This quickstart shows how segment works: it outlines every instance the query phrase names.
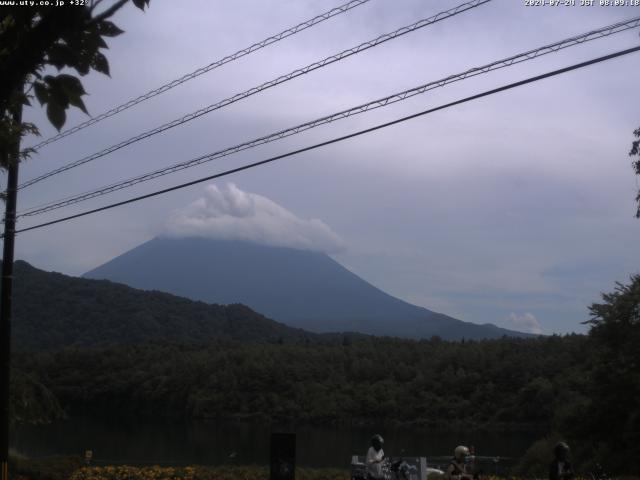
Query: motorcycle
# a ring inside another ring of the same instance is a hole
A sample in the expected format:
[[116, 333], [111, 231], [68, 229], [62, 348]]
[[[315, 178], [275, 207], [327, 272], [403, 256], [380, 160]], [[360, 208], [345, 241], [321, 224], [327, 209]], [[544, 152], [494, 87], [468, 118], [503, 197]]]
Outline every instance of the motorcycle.
[[[386, 457], [381, 466], [383, 480], [419, 480], [417, 467], [409, 464], [402, 458], [392, 458]], [[358, 462], [351, 465], [352, 469], [351, 480], [366, 480], [370, 478], [367, 473], [366, 464]]]
[[418, 471], [417, 467], [408, 463], [402, 458], [388, 458], [386, 461], [386, 469], [383, 465], [383, 471], [387, 470], [388, 474], [384, 476], [390, 480], [418, 480]]
[[596, 463], [593, 471], [589, 474], [589, 478], [592, 480], [610, 480], [610, 478], [605, 472], [602, 466], [598, 463]]

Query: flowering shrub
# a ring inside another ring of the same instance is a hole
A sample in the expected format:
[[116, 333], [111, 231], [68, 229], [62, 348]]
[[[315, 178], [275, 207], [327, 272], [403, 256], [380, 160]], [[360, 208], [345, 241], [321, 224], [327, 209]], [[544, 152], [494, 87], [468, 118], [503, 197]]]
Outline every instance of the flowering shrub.
[[[118, 466], [101, 466], [97, 467], [83, 467], [75, 471], [68, 480], [269, 480], [269, 469], [265, 467], [254, 466], [206, 467], [197, 466], [179, 467], [162, 467], [158, 466], [146, 467]], [[329, 469], [318, 469], [296, 468], [296, 480], [350, 480], [349, 470]]]

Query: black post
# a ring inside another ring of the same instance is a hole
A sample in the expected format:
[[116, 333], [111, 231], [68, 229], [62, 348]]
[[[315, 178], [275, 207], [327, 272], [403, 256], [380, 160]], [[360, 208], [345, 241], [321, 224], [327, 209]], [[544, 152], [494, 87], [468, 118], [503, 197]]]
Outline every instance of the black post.
[[[7, 185], [5, 209], [2, 268], [0, 284], [0, 432], [0, 448], [1, 480], [8, 480], [9, 429], [10, 425], [10, 410], [9, 405], [10, 391], [11, 327], [13, 270], [16, 210], [20, 144], [18, 138], [8, 158], [4, 159], [7, 166]], [[21, 108], [14, 116], [14, 120], [19, 124], [21, 120]]]
[[296, 448], [296, 436], [292, 433], [271, 433], [271, 457], [270, 480], [295, 480]]

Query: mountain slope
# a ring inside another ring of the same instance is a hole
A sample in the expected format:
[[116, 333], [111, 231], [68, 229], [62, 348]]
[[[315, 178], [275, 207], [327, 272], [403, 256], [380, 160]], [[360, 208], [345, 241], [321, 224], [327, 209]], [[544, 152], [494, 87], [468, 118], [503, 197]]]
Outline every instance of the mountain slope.
[[156, 291], [147, 292], [111, 282], [78, 278], [40, 270], [22, 261], [17, 261], [14, 268], [15, 276], [13, 301], [14, 317], [12, 332], [14, 349], [52, 349], [71, 346], [100, 346], [143, 343], [153, 341], [201, 343], [213, 340], [225, 340], [259, 342], [276, 342], [321, 341], [314, 334], [290, 327], [266, 318], [243, 305], [238, 304], [226, 306], [207, 304]]
[[386, 294], [343, 267], [325, 254], [282, 247], [273, 247], [238, 241], [215, 240], [199, 238], [155, 238], [85, 274], [86, 278], [107, 279], [142, 289], [164, 291], [196, 300], [220, 304], [242, 303], [270, 317], [294, 327], [317, 332], [354, 331], [368, 334], [420, 338], [428, 338], [436, 334], [445, 339], [470, 339], [495, 338], [504, 335], [527, 335], [488, 325], [479, 325], [461, 321], [408, 303]]

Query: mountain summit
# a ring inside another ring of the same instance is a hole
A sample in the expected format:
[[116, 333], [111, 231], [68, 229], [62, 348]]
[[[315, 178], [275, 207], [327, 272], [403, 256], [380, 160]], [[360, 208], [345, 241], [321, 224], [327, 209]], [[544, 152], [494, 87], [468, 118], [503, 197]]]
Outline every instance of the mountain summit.
[[461, 321], [400, 300], [376, 288], [342, 266], [326, 254], [285, 247], [265, 246], [243, 241], [199, 238], [173, 238], [157, 237], [86, 273], [85, 278], [105, 279], [146, 290], [157, 290], [208, 303], [230, 304], [241, 303], [271, 318], [291, 326], [319, 333], [349, 331], [370, 334], [414, 338], [429, 338], [435, 335], [451, 340], [493, 338], [505, 335], [529, 336], [523, 333], [503, 329], [491, 324], [480, 325]]

